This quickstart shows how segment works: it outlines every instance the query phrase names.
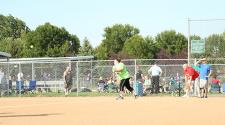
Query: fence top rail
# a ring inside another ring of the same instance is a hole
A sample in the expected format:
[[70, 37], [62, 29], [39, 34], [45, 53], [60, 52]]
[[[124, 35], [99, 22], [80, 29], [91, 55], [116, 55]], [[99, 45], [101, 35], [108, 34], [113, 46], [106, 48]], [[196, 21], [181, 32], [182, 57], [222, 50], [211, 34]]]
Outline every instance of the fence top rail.
[[[8, 61], [13, 62], [48, 62], [63, 61], [72, 61], [87, 60], [91, 60], [95, 57], [93, 56], [78, 56], [74, 57], [51, 57], [35, 58], [10, 58], [10, 60]], [[5, 62], [5, 60], [1, 59], [0, 58], [0, 62]]]
[[[10, 58], [9, 63], [11, 64], [15, 64], [22, 63], [20, 64], [31, 63], [61, 63], [78, 62], [95, 62], [93, 63], [100, 62], [112, 62], [115, 60], [93, 60], [94, 58], [94, 56], [79, 56], [75, 57], [52, 57], [36, 58]], [[131, 61], [186, 61], [189, 59], [122, 59], [122, 62]], [[224, 60], [225, 62], [225, 58], [207, 58], [207, 60]], [[3, 59], [0, 59], [0, 63], [8, 63], [7, 60]], [[191, 59], [193, 61], [198, 60], [200, 59]]]

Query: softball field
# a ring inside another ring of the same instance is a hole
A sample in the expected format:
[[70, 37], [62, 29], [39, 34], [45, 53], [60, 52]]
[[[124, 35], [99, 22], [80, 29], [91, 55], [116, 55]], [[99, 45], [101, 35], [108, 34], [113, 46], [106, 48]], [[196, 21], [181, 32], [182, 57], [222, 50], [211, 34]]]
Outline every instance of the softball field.
[[206, 99], [195, 98], [167, 97], [139, 97], [137, 100], [131, 97], [127, 97], [123, 100], [115, 100], [115, 97], [19, 97], [15, 98], [11, 97], [9, 98], [0, 98], [0, 125], [225, 125], [225, 97], [210, 97]]

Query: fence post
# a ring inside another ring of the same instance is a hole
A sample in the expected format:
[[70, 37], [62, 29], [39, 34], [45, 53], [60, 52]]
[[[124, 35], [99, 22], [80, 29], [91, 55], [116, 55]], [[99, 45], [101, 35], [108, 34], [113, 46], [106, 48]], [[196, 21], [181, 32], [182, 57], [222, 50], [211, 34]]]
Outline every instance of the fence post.
[[[19, 81], [18, 79], [19, 89], [19, 95], [21, 98], [21, 93], [22, 85], [22, 79], [20, 77], [21, 80]], [[19, 73], [23, 72], [21, 70], [21, 63], [19, 63]]]
[[10, 73], [9, 69], [10, 71], [9, 66], [9, 58], [7, 58], [7, 77], [6, 75], [7, 79], [8, 89], [7, 87], [8, 91], [7, 89], [7, 94], [9, 97], [9, 83], [10, 77]]
[[57, 74], [56, 67], [54, 71], [55, 71], [55, 83], [54, 81], [55, 85], [54, 83], [55, 87], [55, 92], [57, 92], [56, 83], [57, 85]]
[[136, 82], [136, 73], [137, 73], [136, 69], [137, 65], [136, 67], [137, 63], [136, 65], [136, 59], [134, 60], [135, 62], [135, 68], [134, 66], [135, 70], [134, 77], [135, 75], [134, 79], [135, 77], [134, 81]]
[[91, 72], [90, 76], [91, 74], [89, 81], [90, 79], [91, 85], [91, 91], [93, 88], [93, 83], [92, 78], [93, 74], [92, 76], [93, 70], [92, 64], [93, 66], [92, 62], [92, 58], [91, 60]]
[[77, 79], [77, 96], [79, 96], [79, 92], [78, 94], [79, 88], [79, 84], [78, 86], [79, 82], [79, 68], [78, 70], [79, 65], [78, 62], [79, 64], [78, 60], [76, 64], [77, 74], [76, 73], [77, 77], [76, 75]]
[[34, 64], [32, 60], [32, 80], [34, 80]]

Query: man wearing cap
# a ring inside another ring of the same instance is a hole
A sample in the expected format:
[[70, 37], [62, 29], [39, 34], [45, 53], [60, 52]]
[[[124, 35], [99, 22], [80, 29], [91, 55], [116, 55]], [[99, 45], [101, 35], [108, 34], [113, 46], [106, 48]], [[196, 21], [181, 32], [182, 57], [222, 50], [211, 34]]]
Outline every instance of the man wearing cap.
[[200, 80], [200, 94], [201, 98], [207, 98], [208, 88], [208, 78], [210, 77], [212, 73], [211, 66], [207, 64], [207, 62], [206, 58], [204, 58], [200, 59], [200, 60], [196, 62], [196, 66], [197, 65], [199, 66]]

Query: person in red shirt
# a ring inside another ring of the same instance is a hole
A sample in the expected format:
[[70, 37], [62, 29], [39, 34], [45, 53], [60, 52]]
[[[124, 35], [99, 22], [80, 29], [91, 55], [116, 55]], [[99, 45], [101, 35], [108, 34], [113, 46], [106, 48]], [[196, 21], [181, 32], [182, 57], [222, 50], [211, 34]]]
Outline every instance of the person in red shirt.
[[211, 83], [211, 90], [214, 89], [218, 90], [219, 94], [220, 92], [220, 86], [221, 88], [220, 83], [221, 83], [219, 79], [218, 80], [216, 75], [214, 75], [212, 80]]
[[192, 88], [192, 86], [196, 78], [198, 78], [199, 75], [200, 74], [196, 71], [191, 67], [186, 64], [184, 64], [183, 66], [185, 81], [185, 86], [184, 91], [185, 89], [185, 95], [182, 97], [189, 97], [190, 95], [190, 91]]

